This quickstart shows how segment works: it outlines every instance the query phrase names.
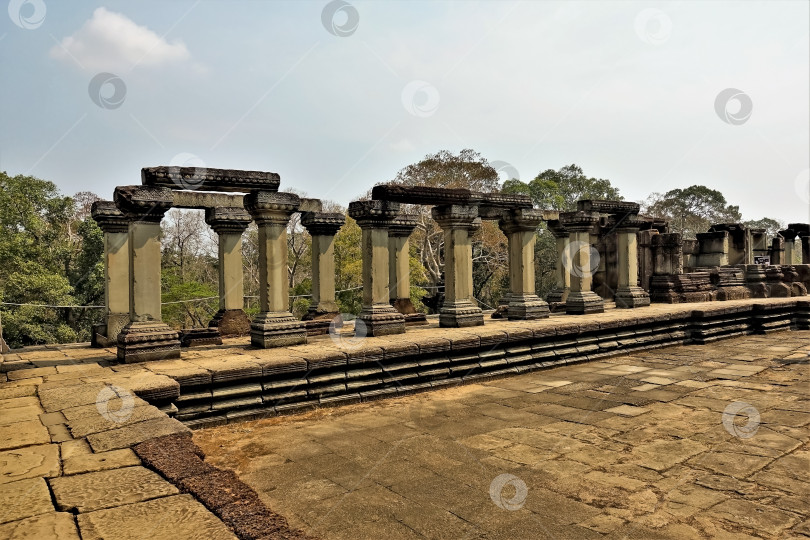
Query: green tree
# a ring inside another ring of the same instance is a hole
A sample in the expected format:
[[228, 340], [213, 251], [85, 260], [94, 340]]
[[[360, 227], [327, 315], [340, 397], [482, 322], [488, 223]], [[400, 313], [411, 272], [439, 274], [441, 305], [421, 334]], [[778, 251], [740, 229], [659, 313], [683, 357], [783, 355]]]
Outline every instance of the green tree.
[[769, 238], [774, 238], [780, 231], [785, 229], [785, 223], [782, 221], [770, 218], [764, 217], [758, 220], [748, 220], [743, 222], [743, 225], [751, 229], [764, 229]]
[[741, 221], [742, 217], [738, 206], [729, 205], [721, 192], [701, 185], [694, 185], [683, 189], [679, 188], [671, 190], [663, 194], [653, 192], [643, 205], [643, 213], [665, 219], [669, 221], [671, 231], [681, 233], [684, 238], [694, 238], [697, 233], [706, 232], [712, 224], [723, 223], [737, 223]]
[[584, 199], [623, 200], [618, 188], [614, 187], [609, 180], [587, 177], [579, 166], [574, 163], [563, 167], [558, 170], [548, 169], [540, 173], [528, 184], [516, 179], [505, 180], [502, 190], [503, 193], [512, 193], [529, 195], [536, 206], [545, 209], [551, 210], [570, 211], [575, 210], [577, 201]]

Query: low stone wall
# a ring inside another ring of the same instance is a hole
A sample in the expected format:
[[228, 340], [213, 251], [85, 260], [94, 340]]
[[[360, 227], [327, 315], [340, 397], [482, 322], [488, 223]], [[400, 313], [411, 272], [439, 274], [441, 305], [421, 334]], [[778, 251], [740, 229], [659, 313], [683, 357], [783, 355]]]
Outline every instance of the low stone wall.
[[[581, 317], [558, 317], [537, 321], [506, 322], [452, 332], [436, 329], [432, 332], [412, 333], [398, 339], [364, 339], [355, 347], [300, 346], [280, 350], [273, 361], [242, 356], [216, 362], [193, 361], [182, 372], [175, 366], [149, 368], [174, 378], [180, 384], [180, 396], [173, 402], [177, 409], [176, 418], [192, 428], [294, 412], [324, 406], [365, 401], [572, 363], [582, 362], [650, 348], [689, 343], [701, 344], [737, 335], [793, 329], [810, 329], [810, 302], [787, 299], [774, 299], [669, 306], [631, 313], [621, 310]], [[215, 369], [206, 373], [202, 366]]]

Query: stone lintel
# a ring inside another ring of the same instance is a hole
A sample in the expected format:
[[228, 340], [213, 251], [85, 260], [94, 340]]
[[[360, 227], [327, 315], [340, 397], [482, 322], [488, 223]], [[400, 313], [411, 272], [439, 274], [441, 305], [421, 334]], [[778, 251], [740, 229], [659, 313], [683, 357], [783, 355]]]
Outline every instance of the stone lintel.
[[323, 212], [323, 205], [321, 200], [316, 198], [305, 198], [301, 197], [300, 200], [299, 212], [311, 212], [318, 213]]
[[132, 220], [152, 222], [160, 222], [164, 215], [173, 206], [173, 197], [170, 190], [162, 187], [138, 186], [120, 186], [115, 188], [114, 195], [115, 204], [122, 213]]
[[293, 193], [264, 191], [251, 192], [246, 196], [244, 202], [245, 208], [258, 224], [286, 224], [289, 220], [290, 216], [299, 209], [300, 203], [300, 198]]
[[113, 201], [94, 201], [91, 207], [91, 216], [97, 223], [103, 232], [108, 233], [124, 233], [128, 231], [129, 219], [121, 212]]
[[391, 223], [388, 232], [389, 237], [401, 237], [406, 238], [410, 236], [419, 223], [418, 219], [418, 215], [412, 214], [399, 214]]
[[638, 214], [640, 210], [640, 205], [636, 203], [624, 201], [594, 200], [581, 200], [577, 202], [577, 211], [609, 214]]
[[217, 207], [206, 209], [205, 215], [205, 221], [213, 230], [219, 234], [242, 234], [253, 220], [250, 214], [242, 207]]
[[172, 191], [174, 202], [172, 207], [191, 209], [206, 209], [220, 207], [244, 207], [244, 195], [240, 194], [232, 194], [211, 192], [193, 191]]
[[301, 219], [301, 224], [306, 228], [310, 235], [314, 236], [318, 235], [325, 236], [334, 236], [345, 223], [345, 215], [340, 213], [308, 212], [302, 212]]
[[393, 220], [399, 212], [400, 208], [400, 204], [396, 202], [380, 200], [364, 200], [351, 202], [348, 209], [349, 216], [356, 220], [358, 224], [361, 228], [388, 228]]
[[498, 193], [476, 192], [463, 188], [446, 188], [419, 186], [407, 186], [395, 184], [384, 184], [376, 186], [372, 189], [372, 199], [390, 201], [411, 204], [434, 205], [475, 205], [479, 204], [495, 208], [531, 208], [533, 205], [530, 196], [519, 194], [504, 194]]
[[158, 166], [141, 169], [142, 184], [146, 186], [159, 186], [168, 188], [172, 190], [207, 190], [231, 192], [256, 192], [260, 191], [277, 192], [280, 182], [280, 177], [277, 173], [258, 171], [251, 171], [197, 167]]

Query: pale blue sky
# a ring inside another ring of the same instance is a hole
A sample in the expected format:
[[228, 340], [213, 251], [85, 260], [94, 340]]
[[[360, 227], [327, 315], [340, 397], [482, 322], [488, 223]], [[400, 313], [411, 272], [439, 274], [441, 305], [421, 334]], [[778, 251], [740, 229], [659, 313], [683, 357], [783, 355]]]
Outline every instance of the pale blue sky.
[[[650, 193], [700, 183], [722, 191], [750, 219], [768, 216], [790, 221], [809, 221], [810, 115], [810, 11], [808, 2], [476, 2], [352, 1], [336, 12], [334, 35], [321, 22], [328, 1], [98, 1], [10, 0], [8, 17], [0, 13], [1, 114], [0, 170], [52, 180], [67, 194], [89, 189], [109, 199], [115, 185], [138, 184], [140, 167], [183, 162], [213, 167], [267, 170], [281, 173], [282, 185], [345, 204], [377, 182], [391, 180], [400, 168], [440, 149], [474, 148], [491, 161], [509, 162], [525, 181], [540, 171], [576, 162], [590, 175], [610, 179], [629, 200], [641, 200]], [[729, 87], [750, 97], [752, 114], [735, 122], [739, 101], [729, 102], [727, 122], [716, 113], [715, 97]], [[115, 96], [112, 84], [102, 85], [98, 106], [88, 93], [91, 80], [102, 71], [123, 80], [127, 93]]]

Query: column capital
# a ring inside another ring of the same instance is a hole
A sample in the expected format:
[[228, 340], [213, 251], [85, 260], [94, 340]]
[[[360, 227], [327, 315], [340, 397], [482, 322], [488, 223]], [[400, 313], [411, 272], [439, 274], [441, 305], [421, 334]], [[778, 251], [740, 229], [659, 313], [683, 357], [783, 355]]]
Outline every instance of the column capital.
[[559, 220], [564, 227], [570, 232], [592, 232], [594, 228], [598, 223], [600, 218], [598, 214], [582, 211], [578, 211], [574, 212], [569, 212], [561, 213]]
[[170, 189], [161, 187], [139, 186], [117, 186], [114, 192], [114, 201], [116, 206], [131, 220], [137, 221], [159, 223], [165, 214], [173, 205], [174, 198]]
[[234, 207], [216, 207], [206, 209], [205, 214], [205, 222], [218, 234], [242, 234], [252, 221], [252, 217], [244, 208]]
[[619, 216], [612, 215], [608, 221], [607, 227], [611, 231], [629, 233], [638, 232], [642, 226], [646, 223], [645, 219], [634, 214], [629, 214], [631, 215]]
[[345, 215], [341, 213], [309, 212], [303, 212], [301, 218], [301, 223], [307, 230], [311, 236], [321, 235], [322, 236], [335, 236], [339, 230], [345, 223]]
[[388, 233], [390, 237], [399, 237], [406, 238], [410, 236], [415, 228], [418, 226], [418, 215], [414, 214], [399, 214], [392, 222]]
[[104, 233], [124, 233], [128, 231], [129, 220], [118, 208], [113, 201], [94, 201], [91, 207], [91, 216]]
[[351, 201], [348, 210], [349, 216], [356, 220], [358, 224], [361, 228], [388, 228], [398, 213], [400, 208], [400, 204], [396, 202], [377, 200]]
[[499, 222], [499, 227], [504, 233], [508, 234], [518, 232], [535, 232], [543, 220], [543, 215], [541, 210], [516, 208], [505, 212]]
[[456, 205], [443, 205], [439, 206], [434, 206], [431, 211], [432, 216], [442, 229], [465, 229], [471, 231], [478, 229], [481, 224], [481, 220], [478, 214], [478, 209], [476, 206]]
[[286, 225], [289, 221], [291, 215], [298, 210], [300, 203], [300, 198], [293, 193], [281, 192], [258, 191], [260, 192], [253, 192], [245, 196], [245, 208], [259, 225], [268, 224], [275, 224]]
[[555, 238], [560, 239], [560, 238], [567, 239], [569, 235], [569, 231], [563, 226], [559, 219], [555, 219], [553, 220], [548, 220], [546, 225], [548, 230], [552, 233]]

